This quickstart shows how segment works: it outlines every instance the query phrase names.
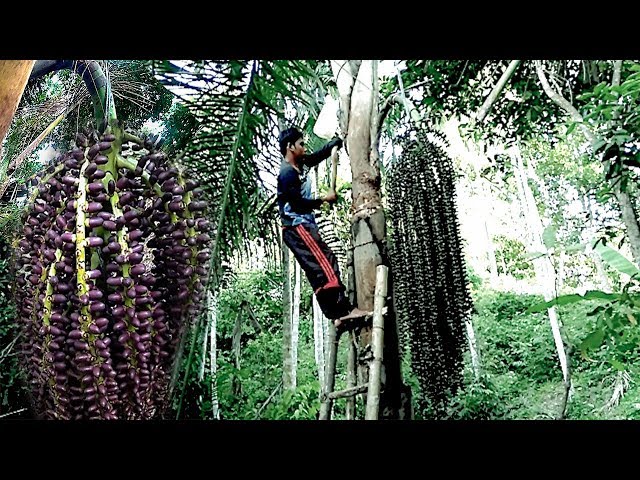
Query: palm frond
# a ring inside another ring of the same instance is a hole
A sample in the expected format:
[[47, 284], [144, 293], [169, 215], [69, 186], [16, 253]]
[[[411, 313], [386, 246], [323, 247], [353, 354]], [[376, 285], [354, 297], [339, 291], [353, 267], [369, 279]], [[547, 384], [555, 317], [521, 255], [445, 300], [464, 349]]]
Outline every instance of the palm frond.
[[216, 270], [235, 254], [245, 257], [254, 254], [255, 239], [262, 239], [261, 245], [270, 256], [275, 256], [278, 248], [277, 212], [275, 208], [264, 209], [275, 188], [275, 181], [281, 160], [277, 140], [279, 119], [302, 125], [307, 124], [310, 117], [317, 117], [320, 99], [324, 98], [325, 91], [318, 91], [322, 84], [315, 72], [317, 67], [313, 62], [255, 61], [191, 61], [187, 62], [154, 62], [153, 67], [160, 81], [174, 92], [200, 124], [192, 142], [183, 149], [181, 162], [200, 182], [210, 204], [210, 216], [214, 227], [212, 264]]

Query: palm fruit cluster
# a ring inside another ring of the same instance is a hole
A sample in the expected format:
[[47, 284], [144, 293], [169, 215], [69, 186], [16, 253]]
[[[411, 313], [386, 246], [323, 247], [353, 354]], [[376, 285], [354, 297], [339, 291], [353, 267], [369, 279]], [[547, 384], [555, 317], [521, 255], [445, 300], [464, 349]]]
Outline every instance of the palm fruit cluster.
[[208, 221], [202, 216], [206, 205], [200, 198], [202, 191], [196, 182], [185, 179], [149, 139], [139, 140], [118, 130], [113, 134], [110, 127], [103, 136], [88, 130], [76, 135], [76, 147], [65, 154], [34, 183], [38, 186], [29, 204], [22, 234], [16, 249], [17, 301], [21, 331], [20, 360], [31, 391], [33, 409], [39, 418], [66, 419], [148, 419], [158, 417], [165, 403], [176, 351], [187, 320], [198, 313], [206, 281], [209, 253]]
[[419, 380], [423, 407], [429, 407], [434, 416], [444, 415], [448, 396], [456, 391], [462, 379], [463, 353], [466, 345], [465, 324], [473, 308], [468, 289], [455, 203], [455, 180], [452, 162], [446, 153], [428, 139], [426, 132], [422, 131], [398, 139], [403, 151], [391, 170], [389, 185], [391, 232], [390, 256], [393, 269], [393, 291], [402, 338], [409, 344], [412, 357], [412, 369]]

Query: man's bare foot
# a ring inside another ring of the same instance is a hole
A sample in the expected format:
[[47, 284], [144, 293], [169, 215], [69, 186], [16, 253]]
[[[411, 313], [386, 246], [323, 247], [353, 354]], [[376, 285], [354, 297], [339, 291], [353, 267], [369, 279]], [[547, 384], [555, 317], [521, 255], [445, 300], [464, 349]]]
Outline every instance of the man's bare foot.
[[370, 311], [365, 311], [360, 309], [356, 307], [348, 314], [344, 316], [334, 320], [335, 327], [339, 327], [343, 323], [353, 319], [365, 317], [374, 313]]

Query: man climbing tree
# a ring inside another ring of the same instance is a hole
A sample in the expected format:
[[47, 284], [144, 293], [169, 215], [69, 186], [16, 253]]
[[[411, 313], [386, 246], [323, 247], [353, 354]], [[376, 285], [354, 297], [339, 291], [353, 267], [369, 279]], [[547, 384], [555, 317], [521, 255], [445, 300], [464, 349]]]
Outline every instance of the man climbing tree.
[[311, 195], [311, 181], [307, 174], [311, 168], [329, 157], [334, 146], [341, 147], [343, 142], [340, 138], [333, 139], [316, 152], [307, 155], [303, 135], [298, 129], [293, 127], [283, 130], [279, 137], [280, 150], [284, 158], [280, 168], [278, 179], [278, 202], [283, 231], [283, 240], [293, 253], [307, 277], [313, 289], [320, 307], [327, 318], [332, 319], [337, 327], [346, 321], [365, 316], [369, 313], [352, 306], [345, 293], [345, 288], [341, 280], [337, 259], [331, 250], [322, 239], [319, 234], [313, 211], [320, 208], [323, 202], [333, 203], [338, 199], [335, 191], [329, 191], [327, 195], [314, 199]]

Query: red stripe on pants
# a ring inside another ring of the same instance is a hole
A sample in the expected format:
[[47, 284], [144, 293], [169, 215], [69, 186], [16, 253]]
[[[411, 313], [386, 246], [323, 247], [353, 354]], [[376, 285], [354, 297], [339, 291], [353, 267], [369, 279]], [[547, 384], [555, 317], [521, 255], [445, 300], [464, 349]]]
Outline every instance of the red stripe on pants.
[[329, 261], [322, 251], [320, 247], [310, 234], [306, 231], [302, 225], [297, 225], [295, 228], [305, 244], [316, 258], [320, 266], [327, 277], [328, 283], [319, 289], [320, 290], [325, 288], [338, 287], [339, 283], [335, 273]]

